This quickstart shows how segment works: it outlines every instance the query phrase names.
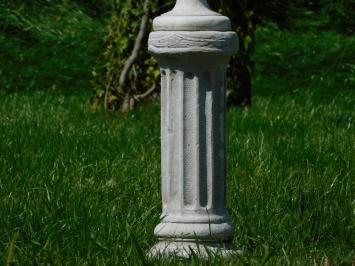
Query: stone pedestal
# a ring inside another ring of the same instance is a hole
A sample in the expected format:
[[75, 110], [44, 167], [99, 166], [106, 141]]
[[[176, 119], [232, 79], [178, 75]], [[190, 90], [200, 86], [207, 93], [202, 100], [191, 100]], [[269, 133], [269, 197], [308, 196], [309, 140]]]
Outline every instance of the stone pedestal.
[[225, 110], [226, 78], [226, 67], [231, 55], [237, 51], [238, 43], [237, 35], [230, 31], [230, 20], [210, 10], [205, 0], [178, 0], [174, 10], [154, 20], [154, 31], [149, 36], [149, 50], [157, 59], [161, 68], [162, 87], [161, 94], [162, 195], [163, 201], [162, 222], [155, 228], [155, 234], [159, 241], [150, 251], [150, 256], [171, 254], [186, 257], [194, 253], [205, 256], [210, 253], [220, 252], [221, 255], [229, 255], [233, 253], [231, 246], [234, 230], [226, 210], [226, 114]]

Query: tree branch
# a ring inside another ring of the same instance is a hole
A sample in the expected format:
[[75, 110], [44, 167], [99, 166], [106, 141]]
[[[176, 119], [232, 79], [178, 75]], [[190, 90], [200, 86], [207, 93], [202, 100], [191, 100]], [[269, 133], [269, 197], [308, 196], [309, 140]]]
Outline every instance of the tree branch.
[[144, 5], [144, 14], [140, 25], [140, 29], [136, 39], [135, 42], [134, 47], [130, 56], [127, 60], [124, 66], [120, 76], [119, 83], [119, 87], [120, 87], [122, 91], [126, 84], [128, 75], [137, 58], [142, 45], [142, 43], [146, 35], [147, 28], [149, 20], [149, 9], [148, 7], [150, 0], [145, 0]]
[[156, 83], [154, 83], [151, 88], [144, 93], [143, 94], [135, 95], [134, 96], [135, 99], [140, 100], [141, 100], [148, 97], [149, 96], [155, 91], [157, 87]]

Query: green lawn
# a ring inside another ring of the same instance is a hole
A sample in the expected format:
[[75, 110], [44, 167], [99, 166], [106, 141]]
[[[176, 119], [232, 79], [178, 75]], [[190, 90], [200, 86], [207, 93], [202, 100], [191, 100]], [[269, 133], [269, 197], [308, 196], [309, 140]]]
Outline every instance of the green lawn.
[[[86, 93], [80, 96], [64, 97], [57, 91], [14, 94], [1, 94], [0, 139], [0, 255], [3, 261], [14, 261], [19, 265], [25, 265], [29, 262], [57, 264], [136, 264], [141, 260], [140, 252], [147, 250], [154, 243], [153, 230], [159, 220], [160, 208], [160, 185], [159, 105], [146, 106], [128, 115], [120, 116], [94, 112], [88, 108]], [[354, 145], [355, 141], [353, 115], [350, 109], [354, 98], [349, 95], [339, 95], [326, 104], [315, 104], [311, 91], [307, 91], [289, 96], [268, 97], [256, 96], [251, 110], [239, 110], [233, 109], [229, 111], [229, 139], [228, 176], [229, 182], [228, 201], [229, 211], [237, 228], [235, 244], [246, 251], [241, 260], [258, 263], [268, 259], [270, 264], [278, 263], [299, 262], [308, 264], [328, 260], [336, 262], [350, 262], [354, 257]]]
[[12, 0], [10, 1], [0, 1], [0, 89], [9, 92], [29, 90], [46, 90], [59, 88], [64, 93], [69, 94], [80, 89], [90, 90], [91, 86], [90, 81], [92, 68], [101, 51], [100, 51], [104, 37], [105, 22], [86, 13], [82, 6], [74, 4], [75, 1], [45, 0]]
[[[9, 66], [0, 65], [1, 86], [0, 91], [0, 264], [87, 265], [133, 265], [146, 264], [145, 252], [155, 243], [153, 229], [159, 221], [160, 209], [160, 128], [159, 105], [155, 103], [142, 107], [130, 114], [120, 115], [91, 110], [88, 102], [89, 96], [90, 63], [81, 65], [83, 54], [72, 52], [66, 56], [51, 55], [46, 63], [24, 65], [14, 59]], [[351, 264], [355, 262], [355, 151], [354, 108], [355, 104], [354, 79], [354, 38], [335, 32], [318, 32], [310, 30], [281, 32], [271, 23], [257, 30], [258, 44], [255, 59], [257, 63], [254, 75], [254, 100], [252, 109], [230, 109], [228, 113], [228, 208], [236, 228], [235, 246], [244, 250], [242, 257], [226, 261], [217, 258], [203, 263], [196, 258], [174, 262], [188, 265], [283, 264]], [[8, 44], [0, 53], [16, 58], [10, 42], [17, 42], [17, 37], [11, 39], [0, 34], [0, 39]], [[33, 60], [48, 43], [43, 41], [42, 47], [29, 47], [30, 55], [24, 50], [24, 58]], [[26, 79], [17, 80], [22, 71], [30, 78], [32, 71], [39, 74], [29, 83], [30, 89], [23, 90]], [[77, 47], [74, 41], [71, 46], [48, 46], [48, 50], [63, 48], [65, 52]], [[58, 62], [69, 66], [64, 77], [55, 75], [60, 69]], [[40, 71], [54, 66], [53, 83], [51, 87], [52, 76]], [[168, 261], [159, 260], [151, 262], [158, 265], [168, 265]], [[77, 84], [68, 85], [77, 79]]]

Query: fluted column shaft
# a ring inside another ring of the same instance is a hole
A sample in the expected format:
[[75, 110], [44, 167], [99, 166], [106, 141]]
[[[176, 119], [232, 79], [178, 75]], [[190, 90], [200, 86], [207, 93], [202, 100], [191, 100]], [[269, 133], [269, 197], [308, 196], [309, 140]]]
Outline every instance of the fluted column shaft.
[[226, 152], [225, 129], [225, 65], [219, 65], [205, 66], [190, 62], [191, 66], [162, 68], [161, 113], [162, 181], [163, 213], [164, 221], [175, 222], [198, 222], [202, 223], [221, 222], [226, 218], [225, 201]]

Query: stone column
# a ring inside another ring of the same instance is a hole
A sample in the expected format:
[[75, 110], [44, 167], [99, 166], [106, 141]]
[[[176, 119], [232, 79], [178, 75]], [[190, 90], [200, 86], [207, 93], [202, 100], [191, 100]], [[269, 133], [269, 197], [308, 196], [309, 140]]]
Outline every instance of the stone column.
[[230, 255], [234, 231], [226, 209], [226, 103], [226, 67], [231, 55], [238, 51], [238, 39], [236, 34], [232, 32], [229, 19], [210, 10], [206, 0], [177, 0], [175, 8], [154, 20], [154, 29], [149, 38], [149, 50], [158, 61], [161, 68], [161, 120], [162, 188], [163, 207], [161, 223], [155, 228], [155, 234], [159, 241], [150, 251], [151, 256], [158, 254], [174, 254], [187, 257], [193, 252], [205, 257], [210, 252], [219, 252], [223, 255]]

